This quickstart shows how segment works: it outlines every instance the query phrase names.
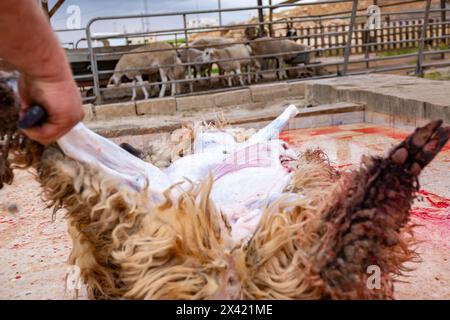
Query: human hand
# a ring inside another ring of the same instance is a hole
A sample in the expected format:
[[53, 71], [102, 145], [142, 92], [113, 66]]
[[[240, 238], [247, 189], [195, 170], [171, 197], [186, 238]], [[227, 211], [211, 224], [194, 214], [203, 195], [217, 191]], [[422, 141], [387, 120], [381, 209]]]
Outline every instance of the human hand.
[[21, 116], [34, 104], [38, 104], [44, 108], [48, 115], [46, 122], [40, 126], [27, 129], [22, 129], [24, 133], [33, 140], [45, 145], [51, 144], [68, 132], [74, 126], [83, 119], [84, 115], [80, 93], [70, 74], [67, 75], [48, 78], [40, 78], [22, 75], [19, 81], [19, 92], [22, 99], [21, 112]]

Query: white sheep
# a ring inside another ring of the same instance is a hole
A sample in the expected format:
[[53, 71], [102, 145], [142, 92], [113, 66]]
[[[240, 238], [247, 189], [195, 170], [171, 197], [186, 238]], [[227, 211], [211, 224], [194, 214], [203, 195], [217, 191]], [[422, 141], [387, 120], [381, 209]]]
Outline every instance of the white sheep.
[[[241, 44], [236, 44], [222, 49], [214, 48], [207, 48], [203, 53], [203, 61], [210, 61], [216, 63], [221, 71], [225, 76], [228, 74], [228, 86], [232, 86], [232, 78], [231, 74], [235, 73], [238, 77], [241, 85], [245, 85], [242, 73], [243, 68], [247, 69], [248, 78], [248, 82], [251, 83], [252, 73], [253, 72], [257, 73], [260, 67], [258, 61], [252, 59], [252, 50], [249, 46]], [[254, 81], [257, 81], [256, 76]]]
[[[154, 42], [130, 51], [121, 57], [115, 68], [114, 73], [109, 82], [116, 86], [120, 85], [124, 76], [132, 80], [133, 86], [133, 91], [132, 100], [136, 100], [136, 80], [141, 87], [146, 99], [150, 98], [148, 92], [144, 86], [143, 75], [153, 78], [159, 74], [162, 84], [159, 97], [164, 97], [168, 80], [178, 80], [184, 77], [184, 67], [180, 65], [181, 61], [177, 56], [177, 54], [172, 45], [162, 42]], [[177, 84], [171, 83], [171, 94], [174, 96], [178, 88]], [[159, 51], [148, 52], [154, 50], [165, 50]]]
[[233, 39], [221, 37], [213, 37], [207, 36], [198, 39], [194, 41], [190, 44], [190, 46], [201, 51], [203, 51], [208, 48], [212, 48], [223, 49], [223, 48], [234, 44], [235, 40]]
[[179, 53], [179, 57], [183, 63], [196, 63], [193, 66], [193, 75], [195, 79], [197, 76], [204, 77], [211, 77], [211, 73], [212, 65], [211, 63], [203, 63], [203, 51], [193, 48], [186, 49], [181, 47], [178, 51]]
[[268, 37], [253, 40], [250, 45], [255, 56], [269, 56], [264, 58], [257, 58], [260, 62], [261, 60], [271, 58], [270, 55], [274, 55], [273, 58], [277, 60], [279, 70], [277, 73], [279, 79], [287, 78], [287, 74], [286, 70], [282, 69], [285, 63], [291, 63], [296, 65], [302, 63], [309, 64], [310, 58], [310, 53], [304, 51], [310, 51], [310, 49], [307, 45], [298, 44], [294, 41], [286, 39], [276, 39]]

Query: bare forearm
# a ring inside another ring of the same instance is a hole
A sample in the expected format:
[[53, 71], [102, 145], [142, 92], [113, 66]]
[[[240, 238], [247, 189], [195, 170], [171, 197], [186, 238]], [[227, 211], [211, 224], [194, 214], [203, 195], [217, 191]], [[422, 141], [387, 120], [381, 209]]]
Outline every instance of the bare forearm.
[[54, 142], [65, 134], [77, 123], [83, 119], [83, 111], [80, 93], [73, 78], [71, 70], [64, 52], [52, 30], [47, 18], [40, 8], [35, 0], [0, 0], [0, 57], [16, 67], [21, 73], [19, 85], [19, 91], [21, 98], [21, 109], [24, 114], [31, 106], [36, 104], [44, 108], [48, 115], [44, 123], [29, 129], [23, 129], [24, 133], [34, 140], [44, 144], [49, 144]]
[[0, 57], [13, 65], [22, 72], [33, 78], [50, 79], [66, 79], [71, 77], [71, 72], [67, 62], [65, 54], [52, 30], [47, 18], [38, 5], [35, 0], [0, 0]]

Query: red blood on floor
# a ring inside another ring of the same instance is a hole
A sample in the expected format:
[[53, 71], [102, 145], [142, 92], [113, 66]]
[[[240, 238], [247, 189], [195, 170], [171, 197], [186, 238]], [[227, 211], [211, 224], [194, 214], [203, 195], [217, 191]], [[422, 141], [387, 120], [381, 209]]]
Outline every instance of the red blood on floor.
[[293, 144], [293, 143], [295, 136], [291, 135], [290, 131], [288, 132], [285, 131], [285, 132], [280, 133], [279, 138], [280, 139], [284, 141], [289, 144]]
[[411, 212], [412, 216], [413, 216], [429, 221], [442, 222], [449, 221], [450, 223], [450, 215], [443, 215], [439, 214], [439, 212], [434, 209], [430, 208], [416, 208], [418, 209], [413, 209]]
[[377, 134], [384, 133], [386, 130], [386, 128], [380, 127], [370, 127], [366, 128], [353, 129], [350, 131], [360, 132], [358, 133], [373, 134]]
[[409, 133], [404, 132], [400, 132], [396, 129], [387, 127], [368, 127], [370, 128], [365, 128], [353, 129], [350, 131], [367, 134], [380, 134], [394, 139], [401, 140], [405, 139], [409, 134]]
[[424, 223], [431, 222], [436, 223], [440, 226], [445, 227], [446, 229], [450, 228], [450, 210], [447, 208], [450, 208], [450, 199], [439, 196], [430, 192], [421, 189], [418, 193], [428, 202], [428, 206], [424, 207], [420, 207], [414, 208], [411, 212], [412, 216], [420, 219]]
[[354, 164], [349, 163], [351, 164], [345, 164], [336, 166], [336, 168], [341, 169], [343, 168], [352, 166]]
[[449, 198], [445, 198], [430, 192], [428, 192], [424, 190], [420, 190], [418, 193], [424, 197], [430, 204], [433, 208], [440, 209], [449, 208], [450, 206], [450, 200]]
[[316, 129], [312, 131], [311, 130], [309, 134], [312, 136], [319, 135], [320, 135], [336, 133], [337, 132], [342, 131], [339, 127], [335, 126], [337, 127], [328, 127]]

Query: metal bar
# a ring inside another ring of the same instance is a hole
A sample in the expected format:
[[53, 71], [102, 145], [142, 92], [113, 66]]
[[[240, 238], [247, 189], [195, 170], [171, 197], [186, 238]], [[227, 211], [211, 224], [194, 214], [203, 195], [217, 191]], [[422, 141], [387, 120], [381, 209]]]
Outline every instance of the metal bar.
[[48, 0], [41, 0], [41, 6], [46, 15], [50, 18], [49, 11]]
[[262, 0], [257, 0], [258, 8], [258, 14], [259, 28], [259, 32], [260, 36], [265, 36], [265, 29], [264, 18], [263, 5]]
[[356, 20], [356, 15], [358, 4], [358, 0], [353, 0], [352, 7], [352, 11], [351, 20], [348, 32], [347, 39], [347, 43], [346, 43], [344, 63], [342, 74], [345, 76], [348, 70], [348, 64], [349, 58], [351, 51], [351, 46], [353, 34], [354, 25]]
[[[411, 69], [415, 67], [410, 65], [406, 65], [404, 66], [399, 66], [380, 68], [375, 68], [375, 69], [353, 72], [350, 74], [363, 74], [373, 72], [391, 71]], [[290, 67], [284, 69], [289, 70], [303, 69], [307, 67], [319, 67], [336, 65], [337, 66], [344, 64], [342, 61], [337, 61], [339, 62], [320, 64], [313, 64], [304, 66]], [[206, 77], [207, 78], [189, 79], [169, 81], [168, 83], [182, 83], [192, 81], [197, 81], [210, 79]], [[374, 58], [370, 59], [371, 61], [382, 60], [393, 60], [397, 57], [383, 57], [381, 58]], [[426, 64], [423, 66], [429, 66], [446, 65], [450, 64], [450, 63], [442, 63]], [[350, 63], [360, 63], [365, 61], [365, 59], [356, 59], [349, 62]], [[267, 73], [282, 70], [280, 67], [279, 69], [264, 70], [262, 73]], [[313, 76], [315, 77], [305, 79], [305, 80], [323, 78], [323, 76]], [[324, 76], [327, 78], [337, 76], [337, 74], [330, 76], [331, 75]], [[151, 85], [161, 84], [163, 82], [156, 82]], [[427, 52], [423, 54], [432, 54], [436, 52]], [[417, 56], [414, 54], [413, 54], [407, 56], [412, 57]], [[226, 76], [217, 76], [217, 78], [223, 78]], [[205, 91], [200, 91], [192, 94], [197, 94]], [[404, 55], [398, 57], [404, 58]], [[291, 81], [299, 81], [297, 79]], [[139, 88], [139, 85], [134, 87]], [[105, 91], [105, 88], [100, 90]], [[248, 73], [243, 73], [244, 75]]]
[[[441, 0], [441, 20], [442, 24], [441, 25], [441, 36], [446, 36], [447, 31], [447, 27], [446, 24], [444, 24], [447, 20], [446, 4], [447, 1], [445, 0]], [[447, 46], [448, 41], [446, 40], [440, 42], [445, 46]], [[445, 59], [445, 55], [444, 56], [443, 54], [442, 59]]]
[[221, 28], [223, 24], [222, 15], [222, 11], [221, 0], [218, 0], [218, 10], [220, 10], [219, 13], [219, 25]]
[[96, 97], [95, 103], [97, 104], [101, 104], [102, 100], [100, 88], [100, 84], [98, 71], [98, 67], [96, 58], [94, 48], [92, 44], [91, 30], [91, 23], [88, 23], [87, 27], [86, 28], [86, 39], [88, 44], [88, 48], [90, 56], [91, 66], [91, 71], [93, 75], [94, 85], [93, 90]]
[[57, 11], [62, 5], [65, 1], [66, 0], [58, 0], [57, 2], [52, 8], [49, 12], [49, 17], [51, 18]]
[[272, 37], [273, 37], [273, 13], [272, 4], [272, 0], [269, 0], [269, 7], [270, 5], [269, 14], [269, 22], [270, 20], [269, 29], [269, 36]]
[[[345, 46], [340, 46], [338, 47], [334, 46], [329, 48], [323, 48], [303, 51], [303, 50], [284, 52], [279, 53], [275, 54], [257, 55], [253, 55], [253, 58], [266, 58], [275, 57], [288, 54], [307, 53], [322, 52], [339, 49], [345, 49]], [[163, 68], [168, 68], [173, 67], [178, 65], [189, 66], [203, 64], [203, 62], [188, 62], [190, 63], [174, 64], [162, 65]], [[242, 58], [226, 58], [228, 59], [223, 59], [211, 61], [212, 63], [219, 62], [226, 62], [231, 61], [242, 60]], [[409, 40], [400, 40], [396, 41], [388, 42], [388, 44], [395, 44], [404, 43], [415, 42], [416, 39], [411, 39]], [[351, 48], [368, 47], [374, 44], [372, 43], [353, 45], [352, 44]], [[172, 49], [165, 49], [149, 50], [140, 52], [140, 53], [147, 52], [156, 52], [172, 50], [177, 50], [174, 48]], [[374, 61], [386, 59], [391, 57], [382, 57], [380, 58], [376, 58], [360, 60], [361, 61]], [[413, 54], [401, 54], [397, 56], [401, 57], [418, 56], [414, 52]], [[106, 71], [99, 71], [98, 74], [109, 74], [113, 72], [113, 70]], [[135, 68], [122, 70], [125, 71], [141, 71], [141, 69], [136, 69]], [[437, 51], [435, 49], [434, 53], [442, 53], [446, 51], [441, 50]], [[440, 37], [435, 37], [432, 39], [440, 39]], [[424, 52], [425, 56], [429, 52]], [[97, 57], [102, 54], [96, 54]], [[272, 40], [278, 40], [277, 38]], [[126, 54], [132, 54], [131, 52]]]
[[80, 31], [84, 31], [87, 29], [83, 28], [76, 28], [72, 29], [54, 29], [53, 31], [57, 33], [60, 32], [71, 32]]
[[[188, 28], [188, 31], [210, 31], [214, 30], [218, 31], [234, 29], [240, 29], [244, 27], [253, 26], [258, 26], [262, 23], [258, 23], [246, 24], [239, 24], [228, 26], [226, 28], [218, 26], [202, 27], [198, 27]], [[95, 40], [109, 39], [129, 37], [140, 37], [144, 35], [148, 35], [148, 32], [137, 32], [135, 33], [131, 33], [115, 35], [103, 36], [93, 36], [92, 39]], [[423, 12], [423, 10], [409, 10], [411, 11], [406, 11], [390, 12], [382, 14], [385, 16], [405, 14], [418, 14]], [[321, 16], [311, 16], [306, 18], [296, 18], [292, 19], [292, 22], [304, 22], [322, 20]], [[184, 32], [184, 28], [179, 28], [175, 29], [164, 29], [152, 31], [150, 34], [154, 34], [162, 32], [178, 32], [176, 31]], [[333, 17], [328, 19], [334, 19], [339, 18], [343, 19], [348, 17], [348, 15], [342, 15], [344, 16]], [[274, 21], [273, 24], [284, 24], [285, 22], [283, 19], [278, 21]], [[430, 12], [441, 12], [441, 9], [431, 9]], [[367, 14], [361, 15], [356, 15], [357, 18], [367, 17]], [[388, 27], [384, 29], [394, 29], [394, 27]], [[142, 15], [138, 17], [144, 17], [147, 15]], [[445, 10], [450, 12], [450, 8]], [[178, 14], [170, 14], [170, 16], [176, 15]], [[265, 25], [269, 22], [264, 22]], [[131, 17], [130, 15], [125, 17]]]
[[[190, 63], [190, 57], [188, 44], [189, 42], [189, 37], [187, 29], [187, 18], [186, 14], [183, 14], [183, 23], [185, 30], [184, 34], [185, 36], [186, 50], [188, 51], [187, 54], [187, 62]], [[193, 75], [192, 74], [192, 66], [190, 65], [188, 65], [188, 75], [189, 79], [192, 79]], [[193, 84], [191, 81], [189, 84], [189, 88], [190, 92], [193, 92]]]
[[431, 0], [427, 0], [426, 4], [424, 20], [422, 26], [420, 40], [419, 45], [419, 49], [417, 61], [416, 72], [415, 72], [417, 76], [423, 76], [423, 70], [422, 66], [424, 57], [423, 54], [424, 49], [425, 45], [425, 40], [429, 21], [429, 17], [431, 5]]
[[[156, 17], [179, 16], [184, 14], [188, 15], [195, 14], [208, 14], [220, 12], [229, 12], [246, 11], [255, 10], [255, 6], [252, 7], [241, 7], [229, 8], [218, 10], [219, 9], [203, 10], [196, 10], [176, 12], [171, 12], [152, 14], [143, 14], [129, 15], [111, 16], [97, 17], [90, 20], [88, 24], [94, 23], [92, 22], [119, 19], [117, 20], [126, 19], [139, 19], [147, 17]], [[309, 3], [308, 5], [316, 5], [349, 2], [353, 0], [329, 0], [327, 1], [317, 1], [313, 3]], [[291, 7], [304, 6], [308, 4], [302, 3], [300, 4], [288, 4], [280, 7]], [[260, 9], [270, 9], [270, 6], [261, 6]]]
[[[262, 58], [267, 58], [280, 56], [288, 54], [307, 53], [322, 52], [339, 49], [345, 49], [345, 46], [341, 46], [337, 47], [323, 48], [318, 49], [302, 51], [292, 51], [279, 53], [275, 54], [257, 55], [253, 55], [252, 57], [257, 59]], [[356, 61], [361, 62], [374, 61], [378, 61], [387, 60], [400, 57], [413, 57], [418, 55], [415, 52], [410, 54], [401, 54], [394, 56], [382, 57], [359, 59]], [[168, 68], [180, 65], [181, 66], [192, 66], [202, 64], [205, 62], [187, 62], [189, 63], [173, 64], [161, 65], [162, 68]], [[222, 62], [228, 62], [233, 61], [242, 60], [242, 58], [226, 58], [228, 59], [212, 60], [211, 63]], [[388, 43], [390, 44], [405, 43], [410, 42], [414, 42], [415, 38], [411, 40], [406, 40], [394, 41]], [[423, 54], [425, 55], [433, 53], [442, 53], [450, 51], [450, 50], [437, 50], [430, 52], [424, 52]], [[370, 43], [369, 44], [353, 45], [352, 44], [352, 48], [365, 47], [366, 48], [374, 44]], [[111, 74], [114, 70], [106, 70], [102, 71], [98, 71], [98, 75], [107, 74]], [[122, 71], [142, 71], [142, 69], [128, 68]], [[143, 51], [139, 53], [145, 52], [164, 51], [168, 51], [163, 49], [159, 49], [157, 50], [153, 50]], [[355, 62], [356, 60], [352, 60], [351, 62]], [[169, 50], [175, 50], [174, 48]], [[324, 64], [320, 64], [323, 66]]]
[[[125, 54], [134, 54], [128, 51], [119, 51], [113, 52], [97, 53], [96, 56], [99, 57], [115, 56]], [[382, 43], [385, 44], [393, 44], [391, 45], [402, 43], [407, 43], [414, 42], [421, 39], [417, 38], [415, 39], [400, 40], [392, 41], [387, 41], [389, 42], [383, 41]], [[359, 47], [363, 47], [372, 46], [375, 44], [382, 44], [380, 43], [360, 44], [352, 45], [353, 48]], [[171, 49], [159, 49], [144, 51], [140, 52], [153, 52], [173, 50], [178, 50], [175, 48]], [[253, 42], [246, 40], [244, 41], [235, 41], [231, 44], [245, 44]], [[343, 34], [347, 32], [332, 32], [330, 33], [324, 33], [324, 35], [332, 35]], [[311, 34], [308, 36], [309, 38], [317, 36], [321, 36], [323, 34], [317, 33], [315, 34]], [[270, 38], [265, 41], [279, 41], [281, 38]], [[443, 37], [431, 37], [428, 39], [435, 39], [448, 38], [448, 36]], [[185, 47], [194, 48], [203, 48], [203, 46], [189, 46], [189, 45]], [[353, 29], [354, 32], [358, 31], [362, 31], [364, 29]], [[228, 46], [229, 44], [223, 45]], [[84, 38], [80, 40], [85, 40]]]

